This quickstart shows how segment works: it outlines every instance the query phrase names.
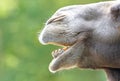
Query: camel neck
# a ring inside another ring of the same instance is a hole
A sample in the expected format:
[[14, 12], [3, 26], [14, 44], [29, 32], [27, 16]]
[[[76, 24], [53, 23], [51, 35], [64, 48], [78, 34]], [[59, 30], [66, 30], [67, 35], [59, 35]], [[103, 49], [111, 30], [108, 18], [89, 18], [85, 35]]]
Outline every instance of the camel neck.
[[120, 81], [120, 69], [112, 68], [108, 68], [110, 69], [105, 69], [107, 75], [108, 81]]

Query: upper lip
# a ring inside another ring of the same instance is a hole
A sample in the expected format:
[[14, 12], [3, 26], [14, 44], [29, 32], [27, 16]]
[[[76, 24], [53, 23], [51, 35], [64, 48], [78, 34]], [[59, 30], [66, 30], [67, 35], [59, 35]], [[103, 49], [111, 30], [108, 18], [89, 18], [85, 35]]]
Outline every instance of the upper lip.
[[74, 45], [74, 43], [72, 44], [64, 44], [52, 42], [49, 42], [46, 44], [50, 44], [58, 46], [67, 47]]

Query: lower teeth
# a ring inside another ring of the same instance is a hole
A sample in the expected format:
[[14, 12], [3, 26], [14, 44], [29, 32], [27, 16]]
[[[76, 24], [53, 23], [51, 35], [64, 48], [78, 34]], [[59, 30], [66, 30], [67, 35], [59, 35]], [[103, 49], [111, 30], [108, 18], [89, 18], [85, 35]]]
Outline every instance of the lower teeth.
[[64, 48], [53, 51], [52, 54], [53, 58], [55, 58], [61, 54], [69, 48], [70, 47], [64, 47]]
[[63, 49], [60, 49], [56, 50], [52, 52], [52, 56], [55, 58], [64, 52], [64, 50]]

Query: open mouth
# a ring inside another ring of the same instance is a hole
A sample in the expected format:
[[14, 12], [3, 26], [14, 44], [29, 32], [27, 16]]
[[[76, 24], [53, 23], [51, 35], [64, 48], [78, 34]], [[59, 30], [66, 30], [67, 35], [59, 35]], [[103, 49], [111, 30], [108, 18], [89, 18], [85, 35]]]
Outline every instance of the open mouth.
[[[75, 49], [74, 48], [76, 46], [76, 43], [72, 45], [69, 46], [64, 46], [63, 48], [55, 50], [52, 52], [53, 60], [51, 62], [49, 66], [49, 70], [50, 70], [50, 72], [55, 73], [56, 71], [59, 71], [66, 68], [66, 69], [68, 68], [69, 69], [69, 66], [72, 66], [73, 65], [74, 66], [76, 64], [76, 62], [73, 62], [72, 65], [71, 65], [71, 60], [75, 59], [71, 57], [73, 56], [74, 53], [73, 53]], [[71, 60], [70, 60], [71, 59]], [[75, 61], [76, 61], [76, 60]]]
[[63, 47], [63, 48], [52, 51], [52, 54], [53, 58], [57, 58], [58, 56], [62, 54], [71, 47], [69, 46], [65, 46], [67, 47]]
[[[79, 36], [79, 41], [75, 41], [74, 42], [70, 44], [71, 43], [67, 44], [63, 44], [51, 42], [47, 43], [50, 44], [58, 46], [62, 46], [64, 48], [62, 48], [52, 51], [52, 54], [53, 58], [56, 58], [61, 55], [68, 51], [72, 51], [70, 50], [76, 46], [78, 46], [79, 42], [80, 41], [84, 41], [83, 40], [87, 38], [83, 36], [82, 36], [80, 38]], [[84, 33], [83, 32], [83, 34], [84, 34]], [[86, 33], [85, 32], [85, 34], [86, 34]]]
[[52, 56], [54, 59], [58, 57], [59, 56], [64, 54], [64, 52], [72, 50], [69, 48], [71, 48], [75, 45], [73, 44], [76, 44], [76, 40], [75, 42], [67, 44], [63, 43], [50, 42], [46, 43], [49, 44], [62, 47], [62, 48], [57, 49], [53, 51], [52, 51], [51, 55], [52, 53]]
[[[74, 44], [70, 45], [71, 44], [67, 45], [64, 45], [64, 47], [60, 49], [56, 50], [52, 52], [53, 60], [50, 62], [49, 67], [50, 72], [54, 73], [61, 70], [65, 69], [69, 69], [72, 68], [77, 67], [78, 60], [76, 59], [79, 59], [80, 55], [80, 54], [84, 48], [84, 45], [83, 47], [84, 44], [79, 43], [81, 42], [75, 42]], [[82, 45], [80, 46], [79, 47], [80, 44]]]

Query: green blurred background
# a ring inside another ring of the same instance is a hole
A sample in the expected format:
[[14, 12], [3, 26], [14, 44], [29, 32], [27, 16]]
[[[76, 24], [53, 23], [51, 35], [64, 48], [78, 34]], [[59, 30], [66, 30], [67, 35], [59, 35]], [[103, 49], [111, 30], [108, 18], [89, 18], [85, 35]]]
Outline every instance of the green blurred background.
[[48, 67], [49, 64], [52, 59], [51, 52], [53, 50], [57, 48], [56, 46], [48, 45], [49, 46], [44, 46], [39, 43], [38, 38], [39, 33], [42, 29], [44, 26], [45, 21], [59, 8], [64, 6], [76, 4], [82, 4], [94, 2], [103, 1], [104, 0], [0, 0], [0, 81], [106, 81], [106, 77], [103, 71], [101, 70], [93, 71], [95, 70], [87, 70], [75, 69], [63, 71], [53, 74], [49, 72]]

